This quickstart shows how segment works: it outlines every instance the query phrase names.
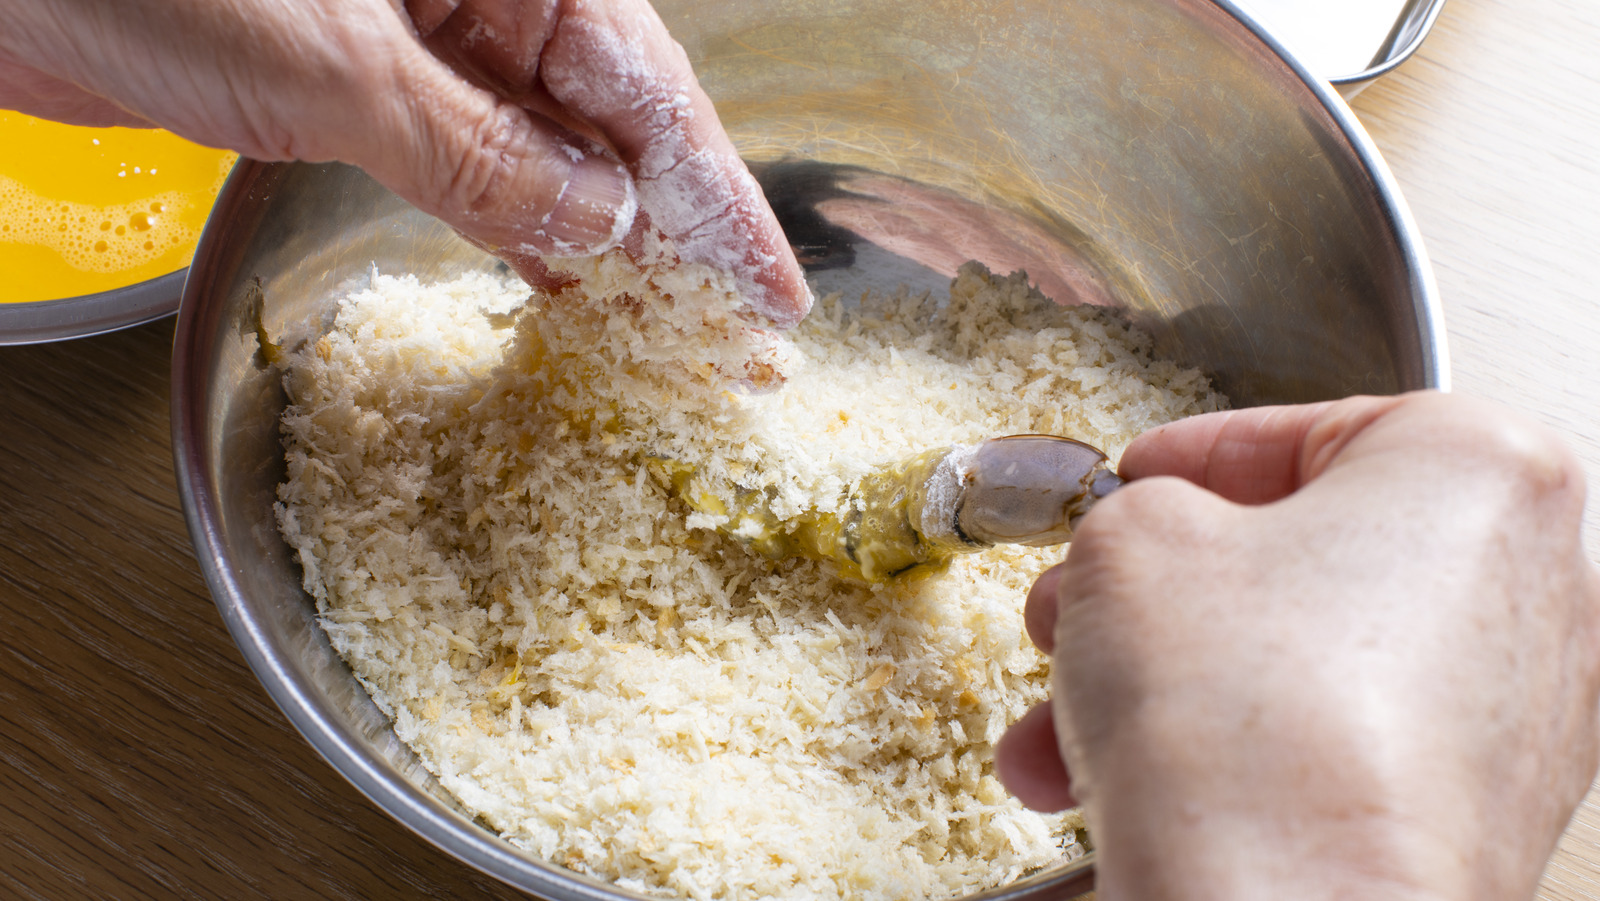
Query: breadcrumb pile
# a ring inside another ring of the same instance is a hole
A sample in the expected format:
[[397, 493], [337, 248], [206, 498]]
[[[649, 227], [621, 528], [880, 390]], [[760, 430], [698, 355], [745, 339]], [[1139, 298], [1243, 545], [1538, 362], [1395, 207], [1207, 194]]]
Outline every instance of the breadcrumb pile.
[[279, 521], [332, 643], [440, 783], [506, 839], [552, 862], [647, 893], [694, 898], [938, 898], [982, 890], [1081, 853], [1078, 817], [1025, 811], [995, 780], [991, 749], [1007, 726], [1048, 695], [1048, 661], [1025, 638], [1021, 606], [1029, 583], [1062, 552], [1002, 547], [874, 586], [843, 580], [816, 560], [766, 560], [719, 531], [717, 517], [692, 512], [647, 474], [649, 458], [687, 461], [704, 491], [765, 490], [779, 515], [825, 506], [874, 466], [938, 446], [1026, 432], [1073, 436], [1117, 454], [1146, 427], [1225, 405], [1199, 373], [1149, 358], [1150, 340], [1098, 309], [1059, 307], [1029, 288], [1023, 273], [1000, 278], [971, 263], [954, 280], [948, 302], [905, 296], [825, 299], [795, 331], [780, 337], [745, 324], [729, 282], [691, 267], [640, 267], [619, 253], [580, 265], [566, 289], [532, 294], [517, 280], [477, 273], [438, 285], [380, 273], [342, 299], [333, 329], [286, 360], [288, 480], [280, 487]]

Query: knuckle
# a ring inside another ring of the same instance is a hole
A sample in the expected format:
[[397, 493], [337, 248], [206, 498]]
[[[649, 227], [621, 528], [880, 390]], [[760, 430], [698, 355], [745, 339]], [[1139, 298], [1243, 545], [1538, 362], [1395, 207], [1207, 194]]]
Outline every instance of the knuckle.
[[1155, 477], [1128, 483], [1099, 502], [1081, 521], [1072, 541], [1067, 562], [1072, 582], [1087, 586], [1116, 583], [1134, 579], [1160, 578], [1160, 570], [1176, 561], [1196, 558], [1183, 550], [1192, 549], [1203, 556], [1206, 548], [1215, 545], [1224, 528], [1217, 516], [1231, 505], [1185, 481], [1170, 477]]
[[1099, 502], [1083, 522], [1082, 532], [1089, 532], [1097, 540], [1124, 541], [1165, 535], [1186, 537], [1213, 531], [1207, 523], [1210, 507], [1224, 502], [1209, 493], [1182, 479], [1174, 477], [1153, 477], [1127, 483]]
[[452, 204], [467, 210], [477, 211], [492, 202], [494, 187], [505, 177], [514, 157], [509, 153], [515, 129], [504, 110], [497, 110], [494, 115], [473, 123], [453, 162], [447, 195]]
[[[1581, 506], [1586, 489], [1586, 480], [1581, 462], [1555, 431], [1527, 416], [1485, 401], [1430, 392], [1407, 396], [1406, 405], [1414, 415], [1412, 423], [1423, 428], [1423, 439], [1433, 462], [1463, 468], [1482, 485], [1506, 485], [1521, 502], [1573, 504]], [[1429, 433], [1441, 440], [1428, 441]]]
[[1549, 430], [1539, 426], [1523, 423], [1502, 430], [1499, 439], [1510, 470], [1531, 490], [1548, 495], [1583, 494], [1585, 479], [1582, 468], [1576, 456]]
[[[554, 206], [559, 187], [565, 183], [564, 173], [555, 179], [536, 177], [538, 173], [525, 171], [525, 167], [540, 165], [540, 155], [532, 145], [521, 112], [501, 105], [493, 113], [469, 124], [458, 134], [448, 160], [440, 170], [449, 174], [439, 191], [441, 207], [483, 227], [540, 221]], [[489, 241], [507, 241], [510, 235], [481, 234]]]
[[1492, 466], [1515, 484], [1518, 490], [1531, 498], [1553, 499], [1584, 495], [1585, 476], [1577, 458], [1553, 432], [1546, 427], [1520, 417], [1504, 417], [1482, 425], [1476, 438], [1479, 454]]

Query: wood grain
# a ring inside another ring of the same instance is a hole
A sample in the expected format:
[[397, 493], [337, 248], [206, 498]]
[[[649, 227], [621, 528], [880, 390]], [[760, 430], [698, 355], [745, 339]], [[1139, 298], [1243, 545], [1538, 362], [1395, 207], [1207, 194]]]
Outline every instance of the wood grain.
[[[332, 898], [521, 897], [427, 846], [364, 800], [311, 751], [261, 691], [224, 630], [196, 568], [176, 497], [167, 432], [168, 322], [62, 345], [0, 349], [0, 897], [25, 899]], [[1422, 230], [1444, 295], [1456, 389], [1520, 407], [1564, 432], [1600, 480], [1600, 251], [1600, 5], [1590, 0], [1451, 0], [1420, 54], [1353, 104], [1394, 170]], [[1600, 898], [1600, 796], [1590, 795], [1549, 866], [1540, 898]], [[1600, 514], [1592, 504], [1588, 521], [1590, 555], [1600, 557]]]
[[[1564, 433], [1584, 461], [1591, 484], [1600, 484], [1600, 254], [1600, 7], [1590, 0], [1450, 0], [1417, 57], [1358, 97], [1353, 104], [1399, 181], [1426, 241], [1443, 296], [1455, 389], [1522, 409]], [[1600, 791], [1591, 790], [1548, 867], [1538, 897], [1563, 901], [1600, 898]], [[1600, 506], [1591, 501], [1586, 514], [1586, 543], [1591, 559], [1600, 559]]]
[[0, 897], [26, 899], [221, 899], [523, 898], [432, 848], [380, 813], [316, 755], [266, 697], [224, 630], [192, 555], [176, 493], [169, 443], [167, 392], [171, 320], [105, 337], [42, 347], [0, 348], [0, 640]]

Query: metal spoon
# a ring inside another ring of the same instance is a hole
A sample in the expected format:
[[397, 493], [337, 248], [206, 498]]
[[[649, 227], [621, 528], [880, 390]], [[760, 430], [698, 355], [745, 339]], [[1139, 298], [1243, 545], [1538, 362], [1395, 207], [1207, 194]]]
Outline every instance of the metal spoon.
[[774, 514], [766, 492], [739, 488], [731, 499], [693, 491], [694, 466], [664, 458], [650, 458], [649, 469], [669, 490], [695, 510], [725, 518], [719, 530], [772, 559], [806, 557], [834, 562], [844, 576], [877, 583], [912, 569], [1001, 544], [1046, 546], [1068, 542], [1078, 521], [1099, 500], [1122, 484], [1100, 449], [1073, 439], [1044, 435], [1018, 435], [987, 440], [979, 444], [934, 449], [874, 470], [852, 488], [835, 510], [809, 510], [787, 520]]

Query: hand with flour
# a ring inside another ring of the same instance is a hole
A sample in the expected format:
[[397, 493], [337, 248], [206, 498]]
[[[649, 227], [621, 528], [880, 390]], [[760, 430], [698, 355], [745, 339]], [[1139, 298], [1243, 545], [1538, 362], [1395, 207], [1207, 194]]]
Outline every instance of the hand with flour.
[[996, 754], [1001, 777], [1024, 802], [1049, 809], [1082, 802], [1098, 848], [1101, 901], [1246, 898], [1529, 899], [1559, 835], [1594, 777], [1600, 745], [1600, 582], [1580, 539], [1585, 484], [1579, 465], [1549, 432], [1499, 408], [1453, 396], [1422, 394], [1204, 415], [1155, 430], [1129, 446], [1120, 467], [1133, 481], [1086, 517], [1064, 563], [1041, 578], [1028, 598], [1029, 629], [1037, 644], [1055, 654], [1054, 698], [1011, 729]]
[[811, 304], [801, 271], [757, 185], [737, 155], [682, 51], [644, 0], [0, 0], [0, 107], [79, 125], [162, 126], [186, 138], [262, 160], [339, 160], [360, 166], [398, 194], [508, 259], [529, 277], [542, 274], [532, 255], [583, 256], [616, 246], [649, 224], [672, 238], [682, 258], [735, 273], [755, 312], [781, 327], [799, 321]]

